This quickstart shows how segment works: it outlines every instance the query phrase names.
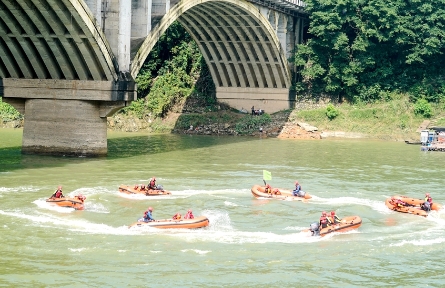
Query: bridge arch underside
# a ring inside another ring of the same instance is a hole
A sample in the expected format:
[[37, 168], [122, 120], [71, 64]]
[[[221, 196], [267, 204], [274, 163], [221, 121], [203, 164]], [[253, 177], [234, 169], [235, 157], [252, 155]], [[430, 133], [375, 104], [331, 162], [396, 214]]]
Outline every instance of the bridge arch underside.
[[287, 61], [284, 56], [277, 38], [265, 26], [260, 13], [255, 15], [250, 11], [245, 10], [234, 4], [225, 2], [207, 2], [200, 5], [195, 6], [181, 15], [178, 20], [192, 36], [197, 43], [209, 67], [214, 82], [216, 86], [216, 94], [219, 101], [224, 102], [235, 108], [249, 108], [253, 105], [260, 108], [266, 109], [271, 112], [289, 108], [288, 94], [290, 82]]

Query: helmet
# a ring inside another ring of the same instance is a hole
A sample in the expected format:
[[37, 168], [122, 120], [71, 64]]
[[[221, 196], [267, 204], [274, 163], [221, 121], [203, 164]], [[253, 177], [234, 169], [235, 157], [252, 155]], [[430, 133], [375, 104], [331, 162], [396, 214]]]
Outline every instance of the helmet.
[[335, 215], [335, 211], [331, 211], [331, 215], [334, 216]]
[[430, 197], [430, 194], [428, 193], [425, 194], [426, 197]]
[[153, 208], [152, 207], [148, 207], [148, 211], [153, 211]]
[[322, 216], [326, 216], [327, 213], [324, 211], [322, 212]]
[[62, 189], [62, 186], [58, 186], [58, 189]]
[[192, 213], [192, 210], [190, 209], [189, 208], [188, 213]]
[[155, 180], [157, 179], [153, 176], [152, 179]]
[[298, 179], [297, 181], [296, 179], [295, 184], [299, 184]]
[[271, 187], [268, 183], [266, 186], [266, 187], [270, 188]]

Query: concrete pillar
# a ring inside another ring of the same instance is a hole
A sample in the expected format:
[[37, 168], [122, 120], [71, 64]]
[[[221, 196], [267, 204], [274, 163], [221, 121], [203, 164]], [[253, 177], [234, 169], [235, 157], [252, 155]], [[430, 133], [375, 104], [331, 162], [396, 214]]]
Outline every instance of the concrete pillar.
[[160, 20], [170, 9], [170, 0], [152, 0], [152, 11], [151, 15], [152, 17], [152, 21], [151, 26], [155, 28], [156, 25]]
[[102, 8], [102, 0], [85, 0], [85, 2], [90, 9], [97, 22], [100, 25], [102, 25], [102, 12], [101, 14]]
[[128, 0], [120, 0], [119, 7], [119, 26], [118, 49], [118, 58], [119, 70], [122, 72], [128, 72], [130, 69], [131, 37], [131, 2]]
[[282, 48], [287, 59], [290, 55], [290, 51], [288, 51], [287, 38], [287, 30], [288, 18], [286, 15], [276, 12], [275, 11], [276, 27], [276, 32]]
[[27, 154], [42, 154], [55, 155], [78, 156], [103, 156], [107, 154], [107, 126], [106, 118], [99, 117], [100, 109], [100, 103], [96, 101], [70, 100], [46, 99], [27, 99], [25, 105], [26, 114], [24, 124], [22, 149], [22, 153]]
[[141, 38], [146, 37], [151, 30], [151, 20], [152, 0], [132, 0], [131, 11], [131, 38]]

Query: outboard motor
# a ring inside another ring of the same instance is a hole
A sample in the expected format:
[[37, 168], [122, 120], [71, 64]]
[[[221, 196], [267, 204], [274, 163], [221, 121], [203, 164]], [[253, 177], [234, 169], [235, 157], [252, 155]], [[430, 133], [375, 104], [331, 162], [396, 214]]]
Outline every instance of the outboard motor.
[[431, 206], [429, 202], [427, 201], [426, 201], [421, 205], [421, 209], [427, 212], [431, 211]]
[[162, 190], [163, 191], [164, 190], [162, 185], [158, 184], [160, 185], [157, 185], [156, 190]]
[[311, 230], [312, 236], [318, 236], [320, 235], [319, 224], [318, 222], [313, 222], [315, 223], [310, 224], [310, 230], [309, 228], [310, 232]]
[[297, 192], [299, 193], [297, 193], [299, 197], [304, 197], [306, 193], [307, 192], [305, 192], [301, 190], [299, 191]]

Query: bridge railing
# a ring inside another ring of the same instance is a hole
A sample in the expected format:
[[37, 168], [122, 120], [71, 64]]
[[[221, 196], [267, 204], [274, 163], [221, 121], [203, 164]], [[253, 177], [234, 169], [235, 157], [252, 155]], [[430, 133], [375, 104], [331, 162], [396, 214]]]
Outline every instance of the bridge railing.
[[307, 5], [301, 0], [284, 0], [284, 2], [288, 2], [301, 7], [305, 7]]

